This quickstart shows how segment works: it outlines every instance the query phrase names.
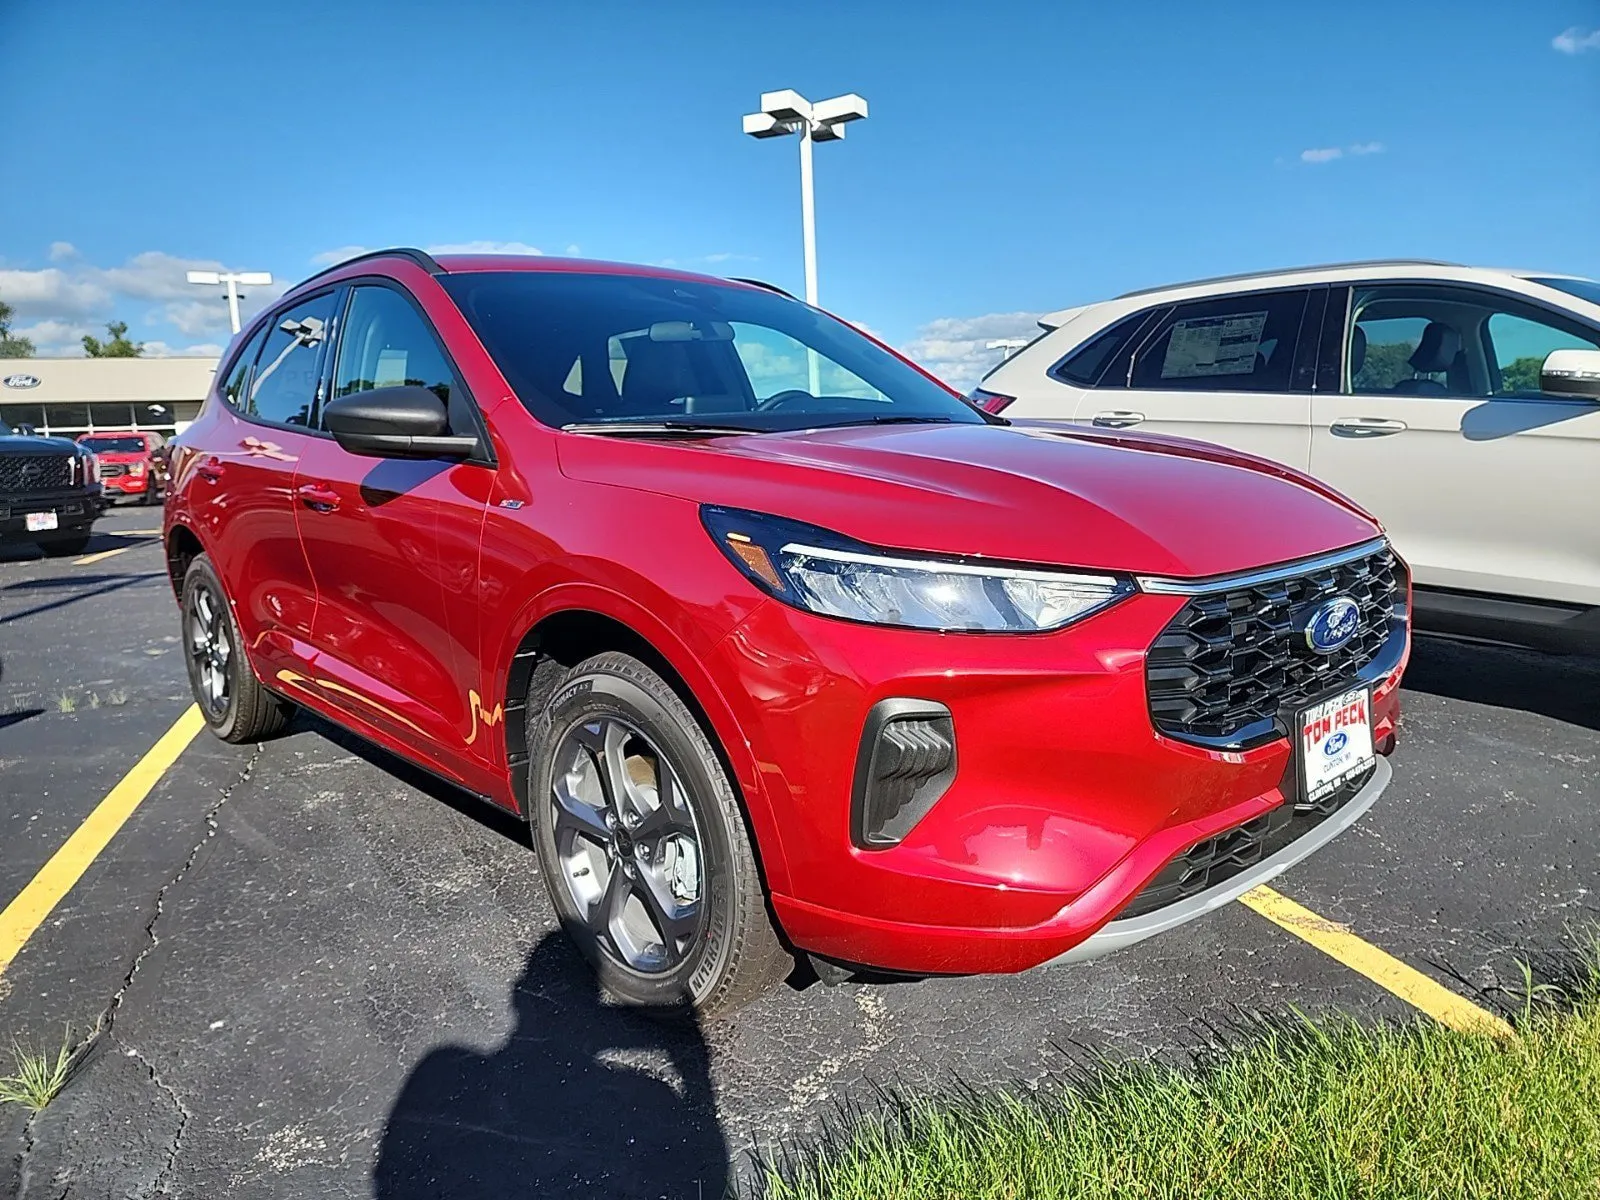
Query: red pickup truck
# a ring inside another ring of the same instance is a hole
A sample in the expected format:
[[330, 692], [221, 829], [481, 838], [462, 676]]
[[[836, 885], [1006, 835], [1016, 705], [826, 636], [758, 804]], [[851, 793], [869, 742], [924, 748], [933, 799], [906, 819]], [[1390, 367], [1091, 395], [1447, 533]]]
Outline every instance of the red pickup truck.
[[165, 472], [157, 452], [164, 447], [164, 439], [157, 433], [145, 431], [128, 431], [84, 434], [76, 440], [95, 454], [99, 462], [105, 496], [108, 501], [114, 501], [120, 496], [140, 499], [143, 504], [158, 504], [164, 491]]

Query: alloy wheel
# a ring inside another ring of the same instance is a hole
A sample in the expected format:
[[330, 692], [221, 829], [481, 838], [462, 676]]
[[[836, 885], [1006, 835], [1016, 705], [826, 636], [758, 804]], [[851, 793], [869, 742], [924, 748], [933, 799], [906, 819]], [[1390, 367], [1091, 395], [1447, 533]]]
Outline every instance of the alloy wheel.
[[669, 972], [680, 966], [693, 947], [701, 925], [704, 866], [699, 828], [680, 776], [655, 743], [637, 727], [620, 718], [608, 717], [581, 723], [567, 730], [554, 757], [548, 806], [563, 883], [578, 914], [603, 950], [631, 969], [648, 975]]
[[198, 697], [211, 715], [219, 717], [227, 711], [230, 694], [229, 667], [233, 651], [227, 619], [220, 600], [207, 586], [200, 586], [193, 591], [189, 621], [188, 651], [195, 670]]

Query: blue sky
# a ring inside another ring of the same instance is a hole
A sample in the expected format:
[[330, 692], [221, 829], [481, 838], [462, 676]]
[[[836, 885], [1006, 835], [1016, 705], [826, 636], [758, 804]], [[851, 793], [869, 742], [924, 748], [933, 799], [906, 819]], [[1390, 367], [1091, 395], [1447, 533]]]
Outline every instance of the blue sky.
[[792, 138], [753, 142], [738, 127], [763, 90], [794, 87], [815, 99], [854, 90], [870, 99], [872, 117], [816, 151], [821, 300], [966, 384], [992, 355], [982, 341], [1029, 330], [1033, 314], [1180, 277], [1346, 258], [1412, 255], [1600, 274], [1600, 2], [1305, 3], [893, 3], [525, 2], [154, 3], [145, 9], [83, 1], [0, 4], [0, 111], [5, 114], [0, 296], [18, 308], [18, 326], [48, 351], [118, 316], [158, 352], [201, 350], [227, 340], [223, 303], [181, 279], [192, 264], [270, 270], [287, 284], [344, 246], [502, 244], [764, 277], [800, 290], [797, 148]]

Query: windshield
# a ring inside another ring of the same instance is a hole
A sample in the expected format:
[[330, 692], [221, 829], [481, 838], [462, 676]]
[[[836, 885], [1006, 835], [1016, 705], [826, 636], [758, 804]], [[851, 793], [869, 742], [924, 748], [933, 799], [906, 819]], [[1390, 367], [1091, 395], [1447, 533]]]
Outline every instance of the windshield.
[[766, 290], [710, 282], [620, 274], [519, 271], [447, 275], [440, 278], [524, 403], [537, 419], [553, 426], [611, 424], [690, 424], [762, 432], [888, 421], [985, 422], [985, 416], [848, 325], [794, 300]]
[[94, 436], [79, 439], [80, 443], [99, 454], [110, 453], [143, 453], [147, 448], [147, 444], [141, 436]]
[[1594, 304], [1600, 304], [1600, 282], [1577, 278], [1545, 277], [1529, 277], [1530, 281], [1559, 290]]

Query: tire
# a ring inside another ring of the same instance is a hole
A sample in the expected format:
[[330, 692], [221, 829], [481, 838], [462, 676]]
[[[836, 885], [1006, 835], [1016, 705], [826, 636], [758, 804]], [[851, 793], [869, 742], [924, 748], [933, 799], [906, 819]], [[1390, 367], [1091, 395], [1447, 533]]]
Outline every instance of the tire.
[[146, 488], [142, 495], [139, 503], [143, 506], [153, 506], [160, 502], [154, 483], [147, 483]]
[[[764, 889], [743, 814], [718, 757], [684, 702], [660, 676], [631, 656], [612, 652], [593, 657], [562, 674], [541, 707], [531, 694], [529, 817], [542, 873], [557, 917], [595, 969], [601, 986], [619, 1003], [666, 1017], [715, 1016], [754, 1000], [794, 967], [768, 916]], [[602, 762], [622, 763], [623, 788], [610, 787]], [[553, 663], [535, 675], [534, 693], [543, 693]], [[620, 890], [629, 892], [608, 909]], [[557, 800], [558, 782], [567, 803]]]
[[194, 699], [210, 729], [222, 740], [235, 744], [255, 741], [279, 733], [285, 728], [294, 708], [288, 702], [266, 690], [257, 679], [241, 648], [243, 642], [223, 587], [207, 555], [201, 554], [191, 561], [184, 577], [182, 591], [182, 645]]
[[89, 543], [91, 536], [88, 532], [81, 535], [39, 542], [38, 544], [42, 552], [48, 556], [59, 557], [75, 556], [83, 553]]

